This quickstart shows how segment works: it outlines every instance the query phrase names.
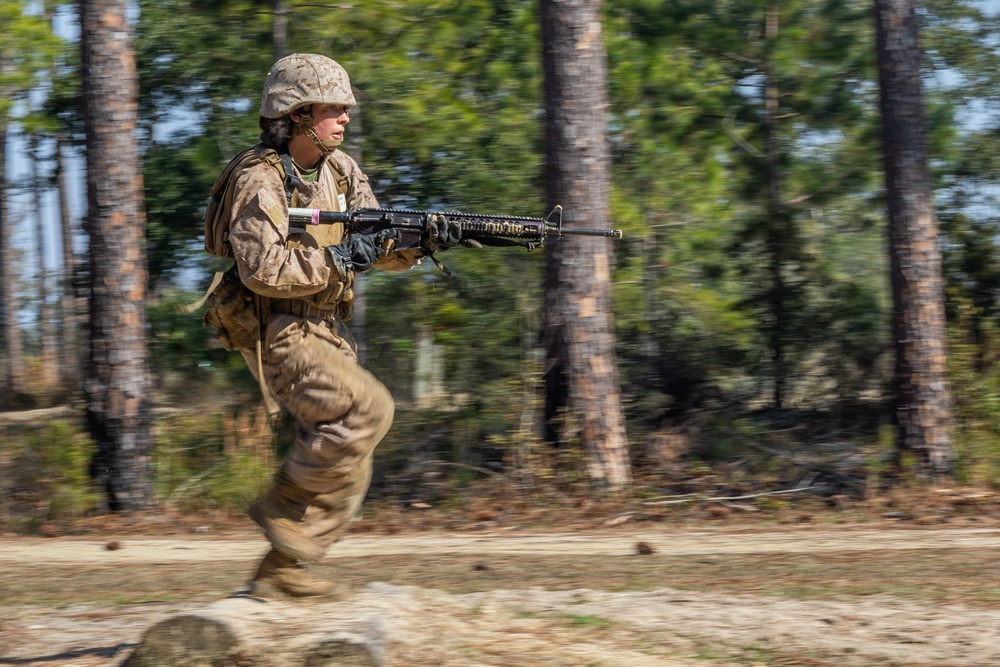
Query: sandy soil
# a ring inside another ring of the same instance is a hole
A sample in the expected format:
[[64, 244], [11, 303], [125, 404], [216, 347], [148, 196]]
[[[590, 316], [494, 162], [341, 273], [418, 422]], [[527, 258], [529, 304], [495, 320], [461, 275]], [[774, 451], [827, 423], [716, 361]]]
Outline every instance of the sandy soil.
[[[460, 594], [378, 582], [366, 584], [341, 602], [270, 604], [276, 641], [325, 628], [338, 628], [373, 637], [385, 647], [388, 664], [401, 666], [531, 666], [847, 665], [1000, 666], [1000, 610], [978, 605], [941, 604], [881, 595], [817, 599], [681, 590], [666, 586], [648, 591], [506, 589]], [[525, 555], [559, 560], [573, 555], [606, 556], [607, 568], [615, 568], [616, 559], [635, 557], [637, 542], [646, 542], [656, 553], [702, 557], [717, 554], [758, 554], [763, 564], [773, 554], [842, 554], [846, 560], [867, 551], [927, 558], [963, 550], [991, 550], [1000, 547], [1000, 529], [952, 528], [903, 529], [842, 528], [687, 530], [678, 526], [649, 531], [613, 530], [578, 533], [529, 534], [510, 532], [455, 534], [351, 535], [326, 560], [393, 555], [482, 556], [494, 562]], [[61, 605], [7, 604], [0, 622], [0, 665], [75, 666], [122, 665], [147, 628], [163, 619], [210, 603], [153, 602], [145, 604], [86, 603]], [[83, 564], [120, 566], [132, 576], [146, 564], [152, 577], [164, 565], [223, 563], [245, 571], [264, 551], [261, 539], [102, 537], [98, 539], [68, 538], [46, 539], [10, 538], [0, 540], [0, 568], [22, 570], [26, 577], [63, 572], [70, 587], [75, 568]]]

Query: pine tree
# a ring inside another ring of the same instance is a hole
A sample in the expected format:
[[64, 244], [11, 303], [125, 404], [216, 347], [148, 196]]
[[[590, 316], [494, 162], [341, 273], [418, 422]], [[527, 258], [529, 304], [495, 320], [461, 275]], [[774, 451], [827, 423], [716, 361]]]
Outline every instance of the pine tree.
[[84, 122], [86, 130], [88, 212], [86, 226], [89, 238], [90, 288], [90, 346], [88, 376], [85, 384], [88, 429], [98, 448], [90, 472], [105, 495], [108, 509], [113, 511], [145, 509], [154, 503], [152, 474], [151, 390], [146, 335], [146, 272], [142, 172], [136, 135], [138, 82], [125, 0], [84, 0], [80, 3]]

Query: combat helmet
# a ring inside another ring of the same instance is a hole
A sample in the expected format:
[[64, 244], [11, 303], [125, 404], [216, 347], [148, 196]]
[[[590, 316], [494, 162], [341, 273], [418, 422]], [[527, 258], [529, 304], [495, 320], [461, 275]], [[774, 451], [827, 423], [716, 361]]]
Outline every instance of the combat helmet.
[[260, 116], [266, 118], [279, 118], [307, 104], [322, 104], [355, 106], [356, 102], [346, 70], [337, 62], [325, 56], [316, 54], [293, 54], [276, 61], [268, 72], [263, 89]]

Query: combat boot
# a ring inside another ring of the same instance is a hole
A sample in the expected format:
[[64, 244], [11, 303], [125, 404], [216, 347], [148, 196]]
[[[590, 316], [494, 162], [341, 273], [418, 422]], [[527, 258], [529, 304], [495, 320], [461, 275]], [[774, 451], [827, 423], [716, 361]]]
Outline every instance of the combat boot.
[[280, 593], [294, 597], [313, 597], [338, 595], [342, 592], [337, 585], [331, 582], [314, 580], [304, 565], [297, 564], [293, 559], [272, 549], [263, 559], [249, 587], [249, 594], [255, 597], [270, 598]]
[[314, 540], [305, 535], [301, 522], [309, 502], [316, 497], [316, 493], [299, 489], [292, 484], [283, 471], [278, 471], [270, 489], [250, 505], [247, 511], [250, 518], [264, 530], [265, 535], [274, 548], [297, 562], [308, 563], [318, 562], [326, 550]]

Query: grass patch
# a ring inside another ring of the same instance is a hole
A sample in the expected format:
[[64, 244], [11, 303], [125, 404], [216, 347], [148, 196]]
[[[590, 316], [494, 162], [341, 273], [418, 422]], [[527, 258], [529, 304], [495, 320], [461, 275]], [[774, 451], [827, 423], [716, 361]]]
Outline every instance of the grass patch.
[[594, 628], [604, 628], [609, 626], [613, 623], [606, 619], [591, 615], [582, 615], [572, 614], [567, 616], [567, 618], [570, 624], [575, 627]]

